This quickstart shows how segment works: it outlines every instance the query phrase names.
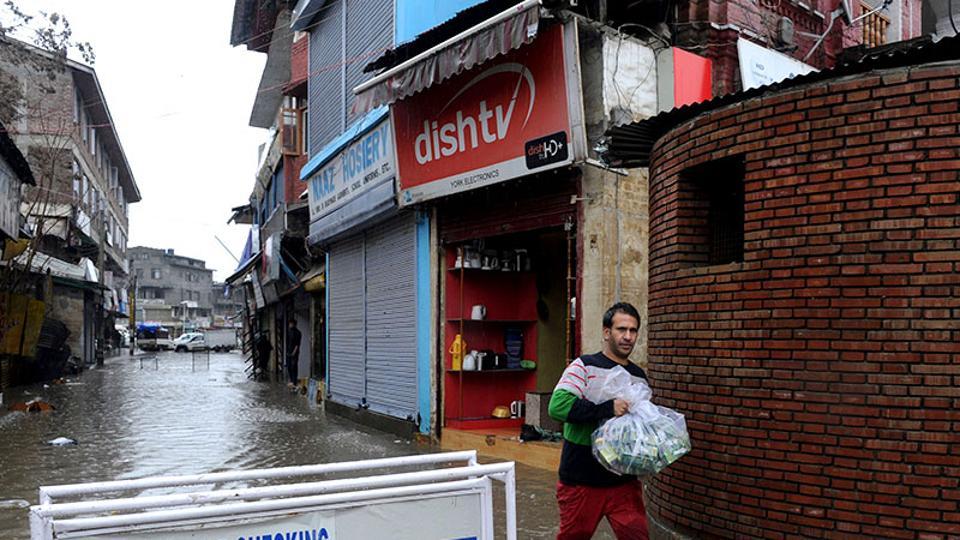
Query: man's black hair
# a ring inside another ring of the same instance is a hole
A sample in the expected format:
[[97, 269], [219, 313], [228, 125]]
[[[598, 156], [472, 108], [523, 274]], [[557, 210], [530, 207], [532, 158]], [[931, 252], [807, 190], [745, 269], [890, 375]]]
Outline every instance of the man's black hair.
[[619, 302], [612, 305], [605, 313], [603, 317], [603, 328], [612, 328], [613, 318], [618, 312], [635, 318], [639, 326], [641, 319], [638, 311], [632, 304], [625, 302]]

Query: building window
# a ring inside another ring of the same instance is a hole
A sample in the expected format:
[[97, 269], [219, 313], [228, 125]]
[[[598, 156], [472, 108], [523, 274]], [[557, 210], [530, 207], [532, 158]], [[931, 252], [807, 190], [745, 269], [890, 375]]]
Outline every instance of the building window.
[[295, 97], [288, 96], [284, 98], [284, 104], [280, 114], [281, 138], [281, 145], [284, 155], [298, 156], [303, 154], [304, 114], [304, 110], [300, 105], [299, 100]]
[[75, 201], [79, 202], [81, 195], [81, 175], [80, 171], [81, 169], [79, 164], [75, 159], [72, 164], [72, 171], [73, 175], [72, 182], [74, 198]]
[[75, 89], [74, 109], [73, 114], [73, 121], [75, 125], [80, 123], [82, 117], [83, 111], [83, 102], [79, 90]]
[[[302, 123], [301, 121], [302, 129], [303, 133], [307, 133], [309, 116], [308, 108], [303, 108], [301, 116]], [[303, 136], [303, 153], [309, 155], [310, 150], [309, 143], [309, 137]]]
[[862, 22], [862, 39], [863, 45], [871, 48], [883, 45], [887, 42], [886, 36], [890, 23], [890, 19], [879, 12], [869, 13], [877, 8], [866, 3], [861, 4], [862, 13], [866, 15]]
[[161, 269], [157, 268], [153, 268], [152, 270], [151, 268], [151, 277], [156, 280], [161, 279]]
[[272, 184], [273, 196], [273, 207], [279, 206], [285, 202], [285, 174], [282, 160], [274, 173]]
[[78, 105], [79, 111], [79, 125], [82, 141], [87, 145], [89, 138], [89, 132], [88, 121], [86, 113], [84, 109], [81, 101]]
[[699, 165], [683, 171], [680, 176], [678, 199], [678, 231], [681, 261], [691, 266], [717, 265], [743, 261], [744, 249], [744, 181], [745, 169], [743, 156], [733, 156]]

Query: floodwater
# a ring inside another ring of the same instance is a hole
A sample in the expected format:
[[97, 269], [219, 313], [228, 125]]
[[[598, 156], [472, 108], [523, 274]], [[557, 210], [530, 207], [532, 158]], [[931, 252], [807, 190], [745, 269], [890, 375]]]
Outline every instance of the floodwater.
[[[299, 465], [435, 452], [440, 450], [357, 425], [314, 406], [279, 383], [248, 381], [241, 356], [234, 353], [210, 353], [210, 364], [193, 365], [191, 354], [170, 352], [157, 354], [157, 363], [122, 356], [107, 360], [105, 367], [89, 370], [61, 385], [39, 385], [9, 389], [4, 396], [5, 405], [40, 397], [56, 407], [54, 412], [38, 413], [0, 412], [0, 539], [29, 539], [26, 504], [37, 503], [37, 487], [45, 485], [137, 478], [149, 476]], [[518, 538], [552, 538], [556, 533], [557, 513], [554, 495], [555, 472], [517, 465]], [[77, 440], [76, 446], [52, 446], [45, 443], [60, 436]], [[612, 538], [606, 525], [596, 538]]]

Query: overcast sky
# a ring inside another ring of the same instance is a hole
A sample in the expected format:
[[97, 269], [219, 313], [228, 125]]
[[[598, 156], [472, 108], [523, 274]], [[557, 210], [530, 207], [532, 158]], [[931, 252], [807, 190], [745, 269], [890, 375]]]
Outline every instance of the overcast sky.
[[67, 16], [77, 40], [90, 42], [96, 54], [95, 68], [128, 160], [142, 195], [142, 201], [130, 206], [130, 246], [142, 245], [159, 248], [174, 248], [176, 253], [205, 260], [219, 282], [234, 270], [237, 263], [215, 239], [218, 235], [238, 258], [249, 227], [226, 224], [230, 208], [246, 202], [254, 182], [258, 145], [266, 139], [267, 131], [247, 126], [266, 55], [228, 44], [234, 0], [166, 0], [158, 3], [139, 0], [17, 0], [18, 5], [29, 12], [57, 12]]

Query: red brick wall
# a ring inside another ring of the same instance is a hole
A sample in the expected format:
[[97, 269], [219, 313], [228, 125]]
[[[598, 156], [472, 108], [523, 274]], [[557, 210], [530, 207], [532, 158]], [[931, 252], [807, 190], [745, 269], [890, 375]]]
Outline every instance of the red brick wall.
[[290, 204], [298, 202], [301, 194], [307, 189], [307, 182], [299, 180], [299, 176], [301, 170], [308, 160], [309, 156], [305, 155], [298, 156], [284, 156], [285, 198], [287, 203]]
[[307, 80], [308, 74], [308, 57], [309, 37], [303, 37], [291, 45], [291, 68], [290, 85], [295, 85]]
[[[650, 355], [654, 394], [661, 403], [686, 413], [694, 451], [653, 479], [648, 492], [651, 513], [659, 520], [706, 537], [788, 538], [793, 537], [941, 538], [960, 534], [960, 206], [959, 63], [947, 66], [867, 74], [751, 100], [698, 117], [667, 134], [655, 148], [650, 184]], [[681, 260], [685, 250], [678, 178], [684, 169], [732, 154], [743, 154], [746, 166], [744, 262], [720, 266], [692, 267]]]

